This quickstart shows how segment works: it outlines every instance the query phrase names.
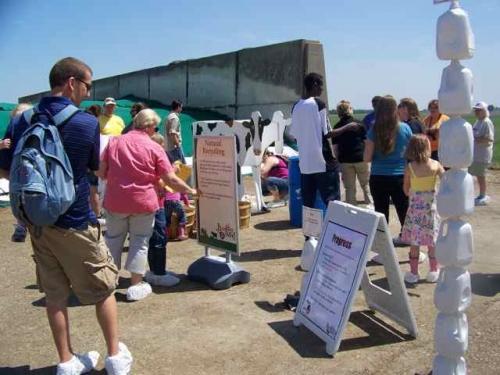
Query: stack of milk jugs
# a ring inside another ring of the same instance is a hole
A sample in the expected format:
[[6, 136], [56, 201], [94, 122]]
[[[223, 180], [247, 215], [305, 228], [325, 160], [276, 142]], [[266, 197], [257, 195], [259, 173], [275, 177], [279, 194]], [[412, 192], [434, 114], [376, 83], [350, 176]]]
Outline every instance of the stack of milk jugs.
[[442, 219], [436, 249], [437, 260], [443, 266], [435, 292], [434, 301], [439, 312], [435, 325], [434, 347], [437, 352], [433, 366], [433, 374], [466, 374], [466, 366], [464, 358], [468, 343], [468, 325], [465, 311], [471, 303], [471, 284], [470, 275], [464, 267], [472, 262], [474, 246], [472, 229], [470, 224], [463, 219], [474, 212], [474, 189], [473, 180], [466, 169], [472, 162], [473, 150], [473, 139], [472, 126], [459, 116], [472, 112], [472, 72], [460, 64], [460, 60], [472, 58], [475, 50], [474, 39], [467, 14], [459, 5], [457, 1], [453, 1], [450, 9], [439, 18], [437, 28], [437, 55], [440, 60], [451, 60], [450, 65], [443, 70], [439, 96], [440, 111], [450, 116], [450, 120], [442, 124], [440, 132], [439, 157], [442, 164], [449, 169], [442, 178], [437, 199], [437, 209]]

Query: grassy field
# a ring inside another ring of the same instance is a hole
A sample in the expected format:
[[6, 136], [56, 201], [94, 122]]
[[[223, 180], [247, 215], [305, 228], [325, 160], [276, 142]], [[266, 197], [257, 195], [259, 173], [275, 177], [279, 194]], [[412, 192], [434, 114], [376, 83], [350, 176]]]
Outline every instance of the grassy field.
[[[500, 113], [497, 112], [491, 116], [491, 120], [492, 120], [495, 126], [495, 140], [494, 147], [492, 168], [496, 169], [500, 169]], [[330, 121], [332, 126], [338, 122], [338, 115], [330, 115]], [[464, 119], [473, 125], [475, 121], [475, 117], [472, 115], [468, 116], [464, 116]], [[360, 120], [366, 115], [364, 114], [355, 114], [354, 117]]]

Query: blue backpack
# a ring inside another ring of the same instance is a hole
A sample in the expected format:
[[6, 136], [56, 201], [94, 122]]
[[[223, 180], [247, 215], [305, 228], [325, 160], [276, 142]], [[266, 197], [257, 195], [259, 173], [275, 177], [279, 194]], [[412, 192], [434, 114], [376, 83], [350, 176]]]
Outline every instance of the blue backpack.
[[41, 112], [37, 107], [23, 112], [23, 117], [30, 126], [23, 133], [15, 149], [10, 170], [10, 201], [13, 214], [19, 220], [28, 222], [37, 227], [52, 225], [68, 210], [75, 200], [75, 191], [72, 168], [60, 137], [58, 127], [66, 122], [80, 110], [73, 105], [69, 105], [53, 117], [47, 112]]

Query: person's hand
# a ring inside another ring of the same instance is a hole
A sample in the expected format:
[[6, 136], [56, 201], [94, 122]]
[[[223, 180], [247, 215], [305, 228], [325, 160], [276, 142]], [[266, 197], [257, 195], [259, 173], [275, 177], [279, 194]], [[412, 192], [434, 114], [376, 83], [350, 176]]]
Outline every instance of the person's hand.
[[194, 200], [198, 200], [202, 195], [202, 193], [200, 189], [191, 189], [190, 194], [190, 196], [191, 194]]
[[355, 123], [351, 123], [345, 126], [347, 131], [355, 131], [360, 129], [364, 126], [363, 125]]
[[11, 140], [9, 139], [5, 139], [0, 142], [0, 149], [9, 149], [11, 146]]

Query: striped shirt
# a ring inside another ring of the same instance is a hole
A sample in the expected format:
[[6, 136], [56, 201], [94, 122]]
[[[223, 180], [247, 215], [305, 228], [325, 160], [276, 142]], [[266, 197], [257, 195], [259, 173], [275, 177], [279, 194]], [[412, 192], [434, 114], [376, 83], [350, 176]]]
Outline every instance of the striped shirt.
[[[89, 201], [89, 183], [87, 177], [88, 170], [95, 171], [99, 170], [99, 140], [100, 131], [97, 119], [91, 115], [83, 112], [79, 112], [65, 124], [59, 127], [61, 138], [72, 167], [76, 194], [75, 201], [66, 213], [59, 218], [55, 225], [62, 228], [87, 229], [88, 223], [92, 216]], [[10, 170], [14, 150], [21, 136], [28, 126], [22, 115], [18, 115], [12, 119], [6, 131], [5, 138], [10, 138], [12, 143], [10, 149], [4, 149], [0, 151], [0, 169]], [[47, 111], [53, 116], [70, 104], [74, 104], [68, 99], [63, 97], [43, 97], [38, 106], [41, 111]]]

